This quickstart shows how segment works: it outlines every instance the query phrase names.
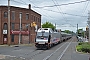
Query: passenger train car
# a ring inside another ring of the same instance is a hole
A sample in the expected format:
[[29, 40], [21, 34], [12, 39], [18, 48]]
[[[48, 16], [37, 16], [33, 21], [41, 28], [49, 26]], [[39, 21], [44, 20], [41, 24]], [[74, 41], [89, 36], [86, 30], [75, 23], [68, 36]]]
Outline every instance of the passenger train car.
[[60, 30], [56, 31], [54, 31], [50, 28], [39, 28], [37, 32], [37, 34], [35, 40], [35, 46], [38, 48], [47, 48], [47, 49], [53, 46], [54, 45], [55, 45], [61, 42], [65, 41], [70, 38], [71, 38], [71, 34], [62, 33]]

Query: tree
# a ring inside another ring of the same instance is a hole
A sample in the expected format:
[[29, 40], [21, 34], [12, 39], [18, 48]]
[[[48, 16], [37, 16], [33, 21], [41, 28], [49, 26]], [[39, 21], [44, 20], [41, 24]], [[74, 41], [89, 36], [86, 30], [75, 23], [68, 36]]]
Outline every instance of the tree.
[[78, 36], [83, 36], [84, 38], [84, 33], [83, 29], [78, 29], [77, 34], [78, 32]]
[[72, 33], [68, 30], [65, 30], [65, 33]]
[[43, 28], [52, 28], [52, 30], [55, 30], [55, 26], [49, 22], [47, 22], [43, 24], [42, 27]]
[[63, 32], [71, 34], [75, 32], [68, 30], [64, 30]]

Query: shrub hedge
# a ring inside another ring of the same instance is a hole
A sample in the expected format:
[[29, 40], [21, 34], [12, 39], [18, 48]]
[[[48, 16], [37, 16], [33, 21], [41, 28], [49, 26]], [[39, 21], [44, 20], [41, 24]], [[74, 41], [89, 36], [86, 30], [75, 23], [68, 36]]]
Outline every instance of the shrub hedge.
[[90, 43], [86, 42], [82, 42], [78, 43], [78, 45], [76, 47], [77, 51], [87, 53], [87, 52], [90, 53]]

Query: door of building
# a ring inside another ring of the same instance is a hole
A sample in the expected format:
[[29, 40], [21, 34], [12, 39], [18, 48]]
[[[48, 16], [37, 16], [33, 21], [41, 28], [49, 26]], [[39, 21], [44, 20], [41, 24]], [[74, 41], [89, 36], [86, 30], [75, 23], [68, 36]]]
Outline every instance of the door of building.
[[4, 35], [3, 38], [3, 44], [7, 44], [7, 35]]

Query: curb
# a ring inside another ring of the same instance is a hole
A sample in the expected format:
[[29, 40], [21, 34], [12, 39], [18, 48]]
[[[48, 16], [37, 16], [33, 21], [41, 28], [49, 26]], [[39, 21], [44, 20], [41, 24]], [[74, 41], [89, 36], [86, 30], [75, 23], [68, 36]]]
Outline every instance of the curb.
[[12, 45], [9, 47], [14, 47], [25, 46], [33, 46], [35, 44], [21, 44], [19, 45]]
[[[22, 57], [18, 57], [9, 55], [0, 55], [0, 59], [7, 59], [8, 56], [10, 59], [14, 58], [19, 58], [24, 60], [26, 59]], [[17, 59], [15, 59], [15, 60], [16, 60]]]
[[14, 45], [9, 45], [11, 46], [5, 45], [0, 45], [0, 47], [13, 47], [24, 46], [34, 46], [34, 43], [30, 44], [26, 44]]
[[7, 47], [9, 45], [0, 45], [0, 47]]

